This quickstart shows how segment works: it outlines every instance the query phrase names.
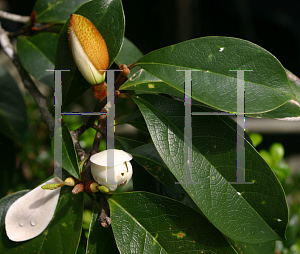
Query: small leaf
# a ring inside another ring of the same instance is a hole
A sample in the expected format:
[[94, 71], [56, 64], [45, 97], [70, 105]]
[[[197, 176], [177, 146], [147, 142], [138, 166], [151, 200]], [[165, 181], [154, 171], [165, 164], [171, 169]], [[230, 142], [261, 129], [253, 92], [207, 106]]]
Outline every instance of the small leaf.
[[69, 17], [77, 8], [89, 0], [71, 0], [73, 1], [65, 0], [59, 0], [61, 1], [53, 0], [37, 0], [36, 2], [33, 10], [36, 11], [37, 18], [37, 22], [43, 23], [52, 22], [58, 22], [64, 23]]
[[261, 134], [257, 133], [251, 133], [249, 134], [254, 147], [258, 146], [263, 140], [263, 138]]
[[203, 217], [191, 208], [177, 201], [161, 196], [145, 192], [128, 193], [116, 194], [108, 199], [112, 221], [112, 226], [117, 245], [121, 253], [196, 253], [207, 252], [227, 254], [228, 253], [236, 253], [229, 244], [221, 233], [210, 223]]
[[18, 37], [17, 47], [19, 56], [22, 64], [27, 71], [37, 79], [49, 86], [54, 88], [54, 77], [53, 73], [45, 70], [54, 70], [54, 60], [56, 46], [58, 39], [58, 34], [45, 32], [34, 36]]
[[[74, 145], [72, 137], [68, 128], [66, 125], [62, 125], [62, 164], [61, 166], [70, 174], [77, 179], [81, 179], [80, 174], [77, 155]], [[52, 149], [53, 151], [54, 143], [54, 137], [52, 140]]]
[[247, 114], [260, 113], [272, 110], [279, 107], [288, 101], [295, 98], [295, 96], [288, 79], [285, 70], [277, 59], [266, 50], [248, 41], [234, 38], [224, 37], [202, 37], [166, 47], [149, 53], [137, 61], [137, 65], [179, 91], [184, 94], [184, 84], [185, 80], [183, 71], [177, 70], [189, 69], [196, 70], [192, 72], [192, 95], [193, 99], [226, 112], [236, 112], [237, 108], [237, 72], [228, 70], [253, 70], [250, 72], [245, 72], [245, 111]]
[[277, 143], [273, 143], [270, 148], [270, 154], [272, 157], [275, 163], [277, 163], [281, 160], [283, 159], [285, 151], [283, 145], [281, 143], [275, 142]]
[[23, 143], [27, 129], [27, 115], [25, 102], [16, 82], [2, 66], [0, 66], [0, 119], [0, 132], [11, 139], [19, 143]]

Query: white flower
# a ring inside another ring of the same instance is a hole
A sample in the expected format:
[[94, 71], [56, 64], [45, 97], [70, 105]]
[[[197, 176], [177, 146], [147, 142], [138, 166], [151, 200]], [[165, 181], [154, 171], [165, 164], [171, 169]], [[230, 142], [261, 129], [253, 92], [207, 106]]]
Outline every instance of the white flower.
[[[110, 191], [114, 191], [117, 189], [118, 185], [122, 184], [126, 185], [132, 177], [132, 166], [129, 161], [132, 159], [132, 155], [124, 151], [116, 149], [109, 149], [93, 155], [90, 159], [91, 163], [91, 172], [95, 181], [102, 185], [107, 187]], [[111, 160], [109, 160], [109, 156], [114, 157], [113, 165]], [[110, 174], [109, 172], [111, 172], [113, 176], [113, 179], [108, 179]]]

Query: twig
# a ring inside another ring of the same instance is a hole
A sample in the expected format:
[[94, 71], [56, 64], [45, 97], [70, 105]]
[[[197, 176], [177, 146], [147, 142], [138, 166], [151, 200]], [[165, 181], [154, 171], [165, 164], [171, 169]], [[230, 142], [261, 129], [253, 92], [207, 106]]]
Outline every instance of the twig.
[[101, 212], [99, 219], [102, 226], [106, 228], [110, 226], [112, 222], [111, 218], [109, 216], [110, 211], [109, 209], [109, 205], [107, 201], [105, 196], [102, 193], [97, 195], [97, 198], [98, 196], [100, 200]]
[[119, 89], [126, 77], [130, 72], [129, 68], [126, 65], [122, 64], [121, 64], [119, 68], [122, 70], [115, 83], [115, 89], [116, 91], [119, 90]]
[[14, 50], [12, 45], [7, 35], [7, 32], [0, 27], [0, 43], [2, 46], [4, 51], [8, 56], [11, 60], [17, 69], [20, 75], [24, 85], [33, 97], [37, 104], [40, 110], [41, 116], [42, 121], [43, 121], [47, 124], [49, 132], [50, 139], [52, 139], [54, 132], [55, 121], [48, 108], [46, 99], [39, 91], [27, 72], [22, 65], [18, 57], [18, 56]]
[[14, 37], [28, 33], [35, 33], [33, 34], [39, 33], [54, 25], [54, 23], [50, 23], [39, 27], [33, 26], [35, 27], [29, 27], [19, 30], [21, 31], [16, 32], [12, 32], [7, 35], [10, 37]]
[[[100, 131], [97, 130], [93, 144], [91, 154], [91, 156], [99, 152], [99, 148], [102, 136], [102, 134], [106, 135], [106, 132], [103, 132], [103, 130], [106, 125], [106, 115], [101, 115], [99, 116], [98, 125], [96, 126], [94, 125], [93, 127], [97, 127]], [[103, 108], [101, 112], [106, 111]]]
[[106, 130], [103, 128], [99, 127], [95, 125], [91, 127], [96, 130], [96, 131], [101, 133], [102, 134], [106, 135]]
[[102, 226], [107, 228], [108, 227], [111, 225], [112, 221], [110, 217], [109, 216], [110, 211], [108, 202], [107, 201], [104, 194], [100, 192], [99, 192], [96, 194], [99, 199], [100, 203], [100, 205], [97, 201], [92, 194], [88, 194], [93, 203], [98, 209], [101, 212], [100, 215], [99, 219]]
[[79, 142], [79, 137], [76, 133], [75, 131], [72, 131], [70, 132], [73, 139], [73, 142], [79, 158], [80, 158], [81, 161], [85, 159], [88, 155], [85, 152], [81, 147], [81, 146]]
[[136, 67], [137, 66], [136, 63], [132, 63], [134, 64], [130, 64], [126, 67], [130, 70]]
[[30, 19], [30, 17], [28, 16], [24, 16], [13, 14], [0, 10], [0, 18], [2, 18], [18, 22], [23, 23], [27, 23]]

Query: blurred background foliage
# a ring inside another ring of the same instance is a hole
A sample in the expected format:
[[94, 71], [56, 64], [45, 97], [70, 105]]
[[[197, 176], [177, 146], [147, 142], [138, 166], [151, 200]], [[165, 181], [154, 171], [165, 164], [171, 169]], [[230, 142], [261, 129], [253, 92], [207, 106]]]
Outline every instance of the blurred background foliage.
[[[300, 1], [266, 0], [234, 0], [222, 1], [184, 0], [146, 1], [132, 0], [123, 2], [126, 19], [126, 25], [125, 36], [138, 46], [144, 54], [159, 48], [197, 37], [219, 35], [235, 37], [245, 39], [255, 43], [266, 49], [276, 56], [284, 65], [288, 69], [300, 77]], [[43, 180], [53, 174], [53, 155], [46, 125], [40, 119], [40, 112], [32, 97], [21, 85], [23, 96], [27, 107], [28, 127], [23, 145], [0, 134], [0, 144], [1, 148], [0, 159], [1, 167], [0, 190], [0, 198], [10, 193], [21, 190], [34, 188]], [[258, 151], [269, 164], [280, 181], [286, 193], [290, 212], [290, 220], [287, 232], [287, 241], [277, 243], [277, 253], [293, 254], [300, 253], [299, 219], [300, 211], [300, 165], [292, 168], [287, 164], [285, 158], [300, 154], [300, 131], [296, 133], [271, 133], [265, 132], [262, 137], [259, 133], [251, 133], [251, 138]], [[0, 0], [0, 9], [22, 15], [29, 15], [36, 1]], [[90, 89], [84, 96], [73, 105], [70, 111], [91, 111], [95, 102]], [[121, 103], [130, 103], [126, 100], [116, 100], [116, 114], [117, 120], [121, 120], [128, 114], [136, 110], [136, 106], [132, 104], [125, 106]], [[122, 133], [132, 133], [136, 140], [148, 142], [150, 137], [144, 133], [126, 125], [116, 128], [117, 133], [122, 137]], [[90, 128], [80, 139], [82, 147], [88, 152], [92, 144], [96, 131]], [[81, 125], [86, 119], [81, 116], [66, 116], [62, 116], [72, 131]], [[22, 25], [8, 20], [0, 19], [1, 24], [5, 30], [12, 32], [18, 31]], [[49, 103], [53, 111], [53, 90], [38, 82], [39, 89], [49, 98]], [[1, 54], [0, 61], [8, 70], [15, 79], [20, 79], [3, 54]], [[84, 230], [87, 231], [91, 216], [91, 212], [88, 208], [84, 213]], [[137, 174], [142, 175], [147, 173], [143, 168], [136, 166], [139, 170]], [[101, 141], [100, 149], [105, 149], [105, 140]], [[153, 185], [149, 184], [149, 190], [155, 193]], [[131, 112], [123, 112], [123, 108], [129, 108]], [[121, 148], [120, 144], [116, 142], [116, 148]]]

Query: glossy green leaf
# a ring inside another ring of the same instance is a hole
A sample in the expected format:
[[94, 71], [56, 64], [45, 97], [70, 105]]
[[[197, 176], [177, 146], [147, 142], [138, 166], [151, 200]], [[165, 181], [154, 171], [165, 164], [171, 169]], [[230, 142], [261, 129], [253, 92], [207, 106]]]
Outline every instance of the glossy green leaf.
[[45, 71], [54, 69], [55, 53], [56, 46], [58, 39], [58, 34], [45, 32], [34, 36], [18, 37], [17, 47], [19, 56], [22, 64], [27, 71], [36, 78], [50, 87], [54, 87], [54, 76], [53, 72]]
[[270, 111], [282, 105], [288, 101], [296, 97], [291, 87], [288, 79], [285, 70], [277, 59], [266, 50], [248, 41], [235, 38], [223, 37], [202, 37], [163, 48], [149, 53], [137, 61], [137, 65], [179, 91], [184, 94], [184, 72], [176, 70], [190, 69], [194, 70], [192, 74], [192, 95], [193, 99], [226, 112], [236, 112], [237, 90], [237, 72], [232, 70], [253, 70], [250, 72], [245, 72], [245, 112], [249, 114]]
[[18, 199], [29, 192], [31, 190], [25, 190], [17, 192], [16, 192], [10, 195], [3, 197], [0, 201], [0, 233], [2, 230], [6, 230], [4, 229], [5, 225], [5, 218], [7, 211], [12, 204]]
[[[77, 179], [80, 179], [79, 167], [78, 162], [77, 154], [75, 149], [72, 137], [68, 128], [66, 125], [62, 125], [62, 164], [61, 166], [71, 175]], [[54, 139], [53, 137], [52, 144], [52, 149], [53, 151], [54, 143]]]
[[238, 254], [274, 254], [275, 252], [275, 241], [268, 242], [255, 245], [248, 244], [235, 241], [234, 241], [230, 239], [229, 240], [232, 244], [236, 250]]
[[288, 70], [286, 68], [286, 72], [290, 82], [292, 88], [296, 96], [296, 99], [295, 100], [300, 103], [300, 79]]
[[130, 152], [128, 151], [136, 147], [143, 145], [145, 143], [138, 141], [134, 140], [115, 135], [115, 139], [121, 144], [125, 151]]
[[76, 9], [89, 0], [71, 0], [73, 1], [65, 0], [37, 0], [36, 2], [33, 10], [36, 11], [37, 18], [37, 22], [61, 22], [61, 23], [65, 22]]
[[252, 117], [263, 118], [276, 118], [280, 120], [296, 121], [300, 121], [300, 82], [299, 78], [294, 75], [294, 74], [287, 70], [286, 70], [291, 86], [296, 96], [296, 98], [292, 100], [289, 101], [280, 107], [276, 109], [269, 112], [258, 114], [250, 115], [248, 115]]
[[276, 109], [265, 113], [255, 114], [247, 115], [245, 116], [260, 118], [266, 118], [282, 120], [297, 121], [299, 121], [300, 119], [300, 105], [297, 101], [293, 100], [288, 101], [288, 102]]
[[[236, 156], [236, 123], [228, 117], [222, 116], [192, 116], [193, 146], [192, 180], [194, 184], [182, 184], [182, 186], [209, 220], [224, 234], [235, 240], [252, 244], [256, 244], [284, 238], [288, 217], [288, 211], [285, 196], [281, 186], [273, 172], [267, 164], [249, 143], [245, 140], [245, 182], [254, 182], [254, 184], [237, 184], [231, 185], [230, 182], [235, 182]], [[182, 102], [177, 101], [154, 95], [140, 95], [133, 99], [139, 107], [145, 119], [154, 144], [162, 159], [179, 182], [184, 182], [183, 162], [184, 158], [184, 107]], [[192, 107], [192, 112], [203, 111], [202, 109]]]
[[4, 68], [0, 66], [0, 119], [0, 131], [1, 133], [19, 143], [23, 143], [27, 129], [27, 115], [25, 102], [16, 82]]
[[203, 217], [191, 208], [174, 200], [161, 196], [145, 192], [128, 193], [116, 194], [108, 199], [112, 221], [112, 226], [117, 245], [121, 253], [202, 253], [210, 253], [236, 253], [218, 230]]
[[[1, 237], [0, 246], [0, 252], [5, 254], [16, 253], [27, 253], [48, 254], [57, 253], [72, 254], [76, 253], [77, 246], [78, 246], [81, 233], [83, 202], [83, 197], [82, 193], [75, 195], [71, 193], [72, 188], [68, 187], [63, 187], [60, 196], [54, 217], [53, 219], [43, 233], [36, 237], [30, 240], [22, 242], [14, 242], [8, 239], [4, 227], [1, 228], [0, 237]], [[5, 219], [6, 211], [12, 203], [10, 199], [14, 200], [21, 195], [27, 194], [25, 190], [6, 197], [0, 201], [0, 208], [5, 207], [5, 212], [2, 211], [1, 221], [0, 225], [3, 225]]]
[[[119, 67], [122, 63], [123, 64], [127, 65], [135, 63], [137, 60], [143, 56], [143, 54], [130, 40], [125, 37], [124, 36], [124, 41], [120, 52], [116, 59], [115, 60], [116, 63]], [[140, 67], [134, 67], [134, 68], [130, 70], [130, 74], [127, 76], [130, 77], [137, 71], [140, 70]]]
[[114, 237], [111, 227], [107, 228], [102, 227], [99, 220], [100, 214], [100, 213], [98, 209], [94, 207], [93, 211], [92, 220], [90, 226], [88, 239], [86, 251], [87, 254], [117, 254], [119, 253]]
[[62, 167], [67, 171], [73, 176], [78, 179], [80, 179], [80, 178], [77, 155], [71, 135], [69, 130], [67, 126], [66, 125], [62, 125]]
[[144, 119], [140, 111], [139, 110], [135, 111], [135, 112], [128, 115], [124, 117], [116, 123], [119, 124], [129, 124], [142, 131], [147, 132], [148, 132], [146, 124]]
[[181, 91], [180, 91], [164, 82], [160, 79], [152, 75], [148, 72], [142, 69], [140, 69], [131, 76], [120, 88], [120, 90], [133, 90], [137, 92], [158, 93], [162, 93], [167, 94], [173, 97], [174, 98], [181, 98], [183, 101], [184, 95]]
[[[125, 25], [123, 9], [122, 4], [120, 0], [93, 0], [81, 6], [76, 12], [90, 20], [94, 24], [105, 40], [108, 49], [109, 57], [109, 65], [112, 64], [119, 53], [123, 42]], [[57, 46], [55, 58], [55, 65], [56, 69], [70, 70], [70, 71], [62, 73], [62, 83], [63, 105], [63, 109], [81, 97], [84, 92], [88, 90], [91, 86], [83, 77], [77, 68], [73, 60], [68, 42], [68, 27], [69, 19], [65, 24], [60, 33]]]
[[170, 188], [180, 193], [185, 193], [185, 192], [180, 184], [176, 184], [177, 180], [172, 173], [167, 167], [161, 158], [156, 149], [154, 145], [155, 144], [144, 144], [144, 145], [137, 147], [129, 152], [133, 157], [135, 161], [136, 161], [142, 166], [153, 176], [158, 180]]

